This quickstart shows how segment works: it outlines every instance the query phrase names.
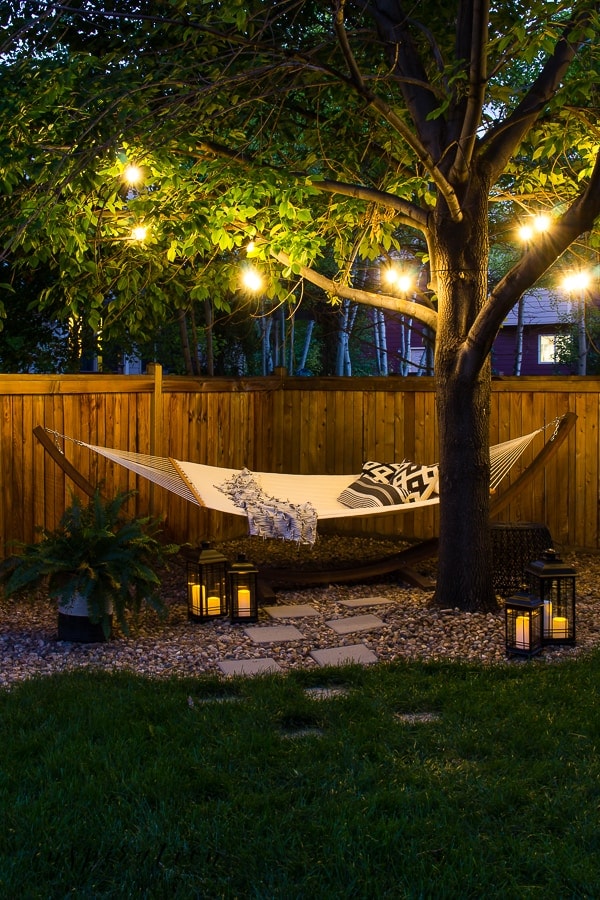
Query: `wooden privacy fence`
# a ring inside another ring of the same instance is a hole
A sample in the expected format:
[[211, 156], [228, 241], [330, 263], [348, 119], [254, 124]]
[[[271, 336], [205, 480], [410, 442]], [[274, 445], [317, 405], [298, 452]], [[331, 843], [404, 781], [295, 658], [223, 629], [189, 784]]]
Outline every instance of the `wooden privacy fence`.
[[[341, 474], [358, 472], [366, 459], [387, 461], [408, 458], [424, 464], [437, 461], [437, 432], [433, 381], [428, 378], [309, 378], [199, 379], [163, 376], [159, 366], [145, 376], [0, 376], [1, 425], [0, 442], [0, 549], [5, 556], [15, 542], [34, 540], [36, 526], [54, 527], [75, 488], [33, 434], [37, 425], [88, 443], [229, 467], [292, 473]], [[569, 410], [577, 414], [576, 426], [548, 465], [501, 515], [499, 521], [545, 522], [558, 545], [599, 549], [599, 458], [600, 378], [500, 378], [493, 382], [490, 443], [497, 443], [532, 431]], [[179, 542], [231, 538], [245, 533], [245, 519], [200, 509], [76, 444], [56, 438], [56, 444], [84, 477], [110, 495], [127, 488], [138, 492], [129, 509], [130, 513], [164, 516], [166, 535]], [[436, 535], [439, 515], [434, 507], [398, 515], [333, 521], [322, 528], [339, 532], [401, 536], [422, 539]], [[543, 442], [539, 436], [510, 474], [509, 483], [529, 463]]]

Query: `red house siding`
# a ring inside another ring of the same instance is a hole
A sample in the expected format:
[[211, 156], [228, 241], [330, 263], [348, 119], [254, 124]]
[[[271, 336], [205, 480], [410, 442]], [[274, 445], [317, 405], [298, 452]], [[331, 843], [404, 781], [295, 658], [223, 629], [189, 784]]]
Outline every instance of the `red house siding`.
[[[529, 325], [524, 328], [520, 375], [568, 375], [575, 374], [575, 367], [548, 363], [539, 363], [539, 341], [540, 335], [554, 335], [562, 329], [556, 325], [546, 324], [542, 325]], [[506, 376], [515, 374], [517, 328], [504, 326], [500, 331], [494, 343], [492, 350], [492, 368], [493, 374]]]

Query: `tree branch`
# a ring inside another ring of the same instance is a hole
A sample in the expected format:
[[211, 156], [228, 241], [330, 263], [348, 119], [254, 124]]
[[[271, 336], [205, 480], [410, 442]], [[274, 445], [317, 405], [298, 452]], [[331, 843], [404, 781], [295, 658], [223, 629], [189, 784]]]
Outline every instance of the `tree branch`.
[[534, 285], [544, 273], [579, 236], [592, 229], [600, 214], [600, 153], [598, 153], [590, 180], [585, 191], [575, 200], [564, 214], [549, 231], [539, 236], [537, 241], [495, 287], [473, 324], [458, 357], [458, 368], [461, 374], [468, 377], [477, 372], [490, 351], [495, 337], [505, 317], [525, 291]]
[[346, 30], [344, 26], [344, 9], [346, 0], [336, 0], [334, 11], [334, 30], [344, 57], [347, 63], [354, 83], [361, 93], [365, 93], [366, 89], [363, 78], [350, 46]]
[[[299, 273], [303, 278], [321, 288], [329, 294], [376, 308], [383, 308], [415, 318], [433, 331], [437, 330], [437, 312], [429, 308], [408, 300], [384, 294], [378, 294], [340, 284], [308, 267], [301, 266]], [[275, 252], [271, 253], [282, 265], [292, 266], [292, 259], [283, 251]]]
[[566, 26], [557, 42], [553, 53], [548, 59], [539, 75], [511, 115], [489, 131], [481, 143], [482, 155], [489, 164], [492, 184], [505, 169], [509, 159], [562, 83], [565, 74], [585, 39], [583, 37], [573, 42], [571, 37], [576, 27], [581, 30], [590, 16], [590, 12], [584, 11], [578, 15]]
[[[387, 207], [398, 212], [403, 223], [416, 228], [426, 234], [428, 233], [428, 213], [419, 206], [396, 196], [385, 191], [363, 185], [351, 184], [331, 179], [313, 179], [310, 183], [314, 189], [322, 192], [346, 196]], [[297, 172], [290, 172], [255, 162], [251, 156], [231, 149], [213, 141], [205, 140], [197, 145], [197, 149], [218, 157], [231, 160], [247, 169], [263, 170], [305, 179], [310, 177], [307, 173]], [[194, 157], [195, 153], [186, 150], [186, 155]]]
[[427, 171], [446, 202], [450, 215], [455, 222], [462, 222], [463, 215], [457, 195], [454, 189], [438, 167], [430, 154], [417, 136], [412, 133], [402, 120], [387, 103], [373, 94], [369, 101], [369, 105], [377, 111], [407, 143], [412, 148]]
[[398, 212], [402, 223], [416, 228], [427, 235], [429, 231], [428, 222], [428, 213], [422, 208], [417, 205], [401, 199], [390, 193], [361, 185], [355, 185], [327, 179], [310, 182], [315, 189], [325, 192], [343, 195], [370, 202], [393, 209]]
[[475, 145], [485, 98], [487, 67], [487, 52], [489, 9], [489, 0], [478, 0], [472, 5], [472, 17], [470, 25], [470, 51], [469, 86], [467, 103], [454, 163], [449, 175], [449, 180], [463, 182], [467, 177]]
[[[406, 142], [413, 150], [431, 177], [438, 190], [445, 200], [452, 219], [457, 222], [462, 221], [463, 215], [456, 192], [439, 168], [433, 154], [433, 150], [439, 155], [440, 123], [430, 116], [436, 111], [433, 101], [434, 93], [406, 25], [407, 17], [397, 0], [379, 0], [372, 5], [371, 11], [381, 38], [388, 46], [395, 74], [417, 133], [413, 133], [404, 122], [382, 98], [370, 93], [364, 96], [371, 105]], [[433, 149], [427, 150], [427, 144]]]

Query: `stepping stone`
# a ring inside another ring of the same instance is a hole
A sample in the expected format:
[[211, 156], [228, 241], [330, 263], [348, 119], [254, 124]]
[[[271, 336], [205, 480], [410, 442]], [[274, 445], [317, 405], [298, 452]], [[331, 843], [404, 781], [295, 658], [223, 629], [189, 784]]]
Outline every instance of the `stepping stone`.
[[347, 696], [349, 693], [349, 689], [344, 687], [320, 687], [307, 688], [304, 691], [305, 695], [311, 699], [320, 700], [330, 699], [341, 696]]
[[274, 659], [266, 658], [259, 658], [257, 659], [223, 660], [218, 662], [218, 666], [224, 674], [229, 676], [240, 675], [250, 676], [274, 672], [283, 672], [282, 668]]
[[364, 665], [375, 663], [377, 662], [377, 656], [363, 644], [361, 643], [356, 645], [343, 646], [332, 648], [314, 650], [310, 652], [310, 656], [321, 666], [331, 666], [351, 664], [353, 663]]
[[340, 601], [340, 605], [350, 608], [355, 608], [365, 606], [388, 605], [394, 602], [392, 599], [379, 596], [372, 596], [374, 597], [355, 598], [343, 601]]
[[308, 604], [293, 604], [289, 605], [279, 605], [262, 607], [272, 618], [296, 618], [312, 616], [319, 616], [318, 611], [312, 606]]
[[377, 616], [369, 614], [364, 615], [350, 616], [343, 618], [330, 620], [324, 623], [337, 633], [342, 635], [360, 631], [364, 631], [373, 630], [382, 627], [385, 623]]
[[198, 698], [194, 701], [190, 696], [188, 699], [188, 705], [190, 708], [194, 708], [195, 704], [232, 703], [240, 702], [244, 699], [239, 696], [235, 696], [224, 696], [202, 697]]
[[283, 739], [294, 740], [309, 737], [322, 737], [324, 733], [322, 729], [312, 728], [306, 728], [304, 729], [299, 729], [291, 731], [287, 731], [281, 732], [281, 736]]
[[394, 716], [399, 720], [410, 724], [423, 723], [430, 723], [439, 721], [441, 717], [439, 714], [430, 712], [422, 712], [420, 713], [405, 713], [403, 714], [399, 713]]
[[264, 626], [248, 627], [244, 629], [245, 634], [256, 643], [265, 643], [287, 641], [294, 641], [303, 639], [304, 635], [294, 625], [277, 625], [273, 626]]

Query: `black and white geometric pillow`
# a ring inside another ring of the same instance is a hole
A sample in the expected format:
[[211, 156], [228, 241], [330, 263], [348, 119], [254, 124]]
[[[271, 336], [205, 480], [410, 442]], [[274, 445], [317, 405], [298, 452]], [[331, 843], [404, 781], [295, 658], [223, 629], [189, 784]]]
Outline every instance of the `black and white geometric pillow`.
[[375, 461], [368, 461], [363, 464], [361, 474], [363, 476], [367, 476], [379, 483], [393, 484], [393, 480], [400, 464], [394, 463], [387, 463]]
[[364, 463], [361, 474], [369, 477], [381, 483], [388, 483], [401, 490], [405, 496], [405, 502], [414, 502], [418, 500], [427, 500], [439, 492], [439, 470], [437, 465], [429, 465], [423, 466], [408, 460], [404, 460], [400, 463], [385, 463], [374, 461], [368, 461]]
[[391, 483], [406, 494], [406, 502], [424, 501], [439, 493], [439, 469], [437, 465], [422, 466], [406, 460], [399, 464], [395, 464], [396, 470], [393, 476]]
[[401, 504], [406, 501], [404, 491], [387, 482], [380, 482], [367, 475], [362, 475], [345, 489], [338, 497], [339, 502], [350, 508], [371, 507], [369, 508], [383, 507]]

